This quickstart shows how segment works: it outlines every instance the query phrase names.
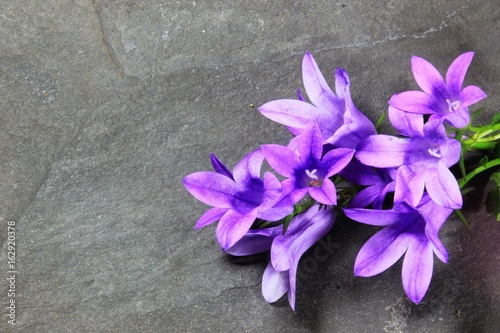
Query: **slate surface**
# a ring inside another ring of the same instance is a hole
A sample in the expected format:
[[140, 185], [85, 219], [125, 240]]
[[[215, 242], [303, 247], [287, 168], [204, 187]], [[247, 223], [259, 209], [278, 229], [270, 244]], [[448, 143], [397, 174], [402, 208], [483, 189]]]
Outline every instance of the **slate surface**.
[[[336, 226], [324, 240], [329, 254], [325, 260], [314, 257], [316, 247], [306, 254], [300, 268], [296, 312], [291, 311], [285, 299], [269, 306], [261, 296], [260, 283], [266, 261], [261, 257], [251, 259], [252, 264], [229, 258], [219, 250], [212, 227], [193, 232], [194, 223], [206, 207], [191, 197], [180, 184], [187, 173], [210, 169], [209, 152], [214, 152], [231, 167], [249, 151], [265, 143], [287, 143], [291, 134], [261, 116], [251, 104], [257, 106], [277, 98], [294, 98], [301, 81], [300, 62], [306, 49], [312, 52], [332, 86], [332, 71], [341, 65], [351, 76], [353, 100], [374, 121], [393, 93], [416, 87], [409, 69], [412, 54], [423, 56], [443, 71], [458, 54], [472, 49], [476, 54], [465, 83], [480, 85], [490, 97], [481, 103], [491, 117], [499, 108], [499, 8], [496, 0], [413, 1], [142, 1], [64, 0], [28, 1], [4, 0], [0, 5], [0, 201], [1, 331], [16, 332], [495, 332], [500, 325], [499, 250], [500, 225], [481, 210], [468, 213], [472, 231], [452, 219], [440, 233], [451, 257], [449, 264], [436, 263], [431, 289], [418, 307], [407, 299], [400, 282], [400, 264], [377, 277], [366, 279], [352, 277], [354, 257], [361, 246], [376, 230], [354, 223]], [[16, 326], [8, 325], [7, 225], [9, 220], [16, 223]]]

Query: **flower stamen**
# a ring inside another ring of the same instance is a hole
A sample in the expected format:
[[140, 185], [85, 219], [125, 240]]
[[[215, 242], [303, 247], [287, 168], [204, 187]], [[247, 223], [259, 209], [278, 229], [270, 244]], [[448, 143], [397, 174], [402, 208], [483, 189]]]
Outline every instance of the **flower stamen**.
[[450, 113], [455, 111], [459, 108], [460, 104], [460, 101], [457, 101], [451, 102], [450, 99], [446, 99], [446, 101], [448, 105], [449, 111]]

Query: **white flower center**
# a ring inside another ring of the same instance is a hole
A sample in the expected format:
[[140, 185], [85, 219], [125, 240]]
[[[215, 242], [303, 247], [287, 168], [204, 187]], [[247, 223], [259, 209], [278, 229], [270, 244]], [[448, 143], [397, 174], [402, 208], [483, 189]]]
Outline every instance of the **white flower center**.
[[430, 148], [428, 149], [428, 153], [432, 156], [433, 156], [437, 158], [441, 158], [441, 156], [442, 156], [440, 152], [439, 147], [435, 147], [437, 148]]
[[305, 171], [305, 172], [310, 179], [313, 180], [317, 180], [318, 178], [317, 174], [316, 176], [317, 169], [315, 169], [311, 171], [310, 172], [307, 168]]
[[448, 105], [449, 111], [450, 113], [455, 111], [459, 108], [460, 104], [460, 101], [457, 101], [451, 102], [450, 99], [446, 99], [446, 101]]

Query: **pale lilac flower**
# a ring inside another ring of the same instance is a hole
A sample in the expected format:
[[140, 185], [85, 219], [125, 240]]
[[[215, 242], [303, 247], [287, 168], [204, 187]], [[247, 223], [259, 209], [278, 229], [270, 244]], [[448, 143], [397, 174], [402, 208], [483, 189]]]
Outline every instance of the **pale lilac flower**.
[[308, 193], [314, 199], [318, 202], [327, 205], [336, 205], [337, 200], [335, 187], [333, 183], [329, 178], [336, 174], [346, 166], [352, 158], [354, 153], [354, 149], [344, 148], [339, 148], [331, 150], [322, 157], [323, 147], [323, 142], [320, 131], [317, 125], [313, 123], [298, 136], [292, 139], [287, 147], [273, 144], [263, 145], [261, 148], [266, 159], [272, 168], [281, 175], [288, 178], [282, 182], [285, 197], [279, 205], [292, 205], [296, 203]]
[[295, 309], [296, 283], [296, 277], [299, 260], [302, 255], [319, 240], [326, 235], [333, 225], [335, 220], [335, 213], [333, 207], [329, 207], [325, 209], [318, 209], [316, 205], [311, 207], [306, 211], [293, 218], [285, 234], [280, 234], [274, 237], [271, 247], [271, 261], [268, 265], [263, 275], [262, 284], [262, 293], [267, 302], [275, 302], [286, 293], [288, 293], [288, 300], [290, 305], [293, 310]]
[[400, 138], [387, 135], [374, 135], [361, 142], [355, 156], [363, 164], [380, 168], [398, 168], [395, 189], [395, 202], [404, 201], [414, 207], [420, 202], [425, 188], [432, 199], [438, 204], [444, 207], [458, 209], [462, 207], [462, 196], [457, 181], [448, 168], [457, 163], [460, 157], [461, 145], [459, 141], [447, 137], [441, 120], [428, 121], [424, 126], [423, 122], [406, 123], [402, 120], [407, 120], [413, 117], [400, 112], [393, 114], [391, 119], [398, 118], [396, 125], [408, 134], [412, 134], [412, 138]]
[[358, 110], [351, 99], [350, 90], [350, 82], [348, 74], [342, 69], [338, 68], [335, 73], [336, 95], [330, 89], [311, 54], [307, 52], [302, 61], [303, 82], [306, 92], [312, 104], [306, 103], [299, 90], [299, 100], [282, 99], [269, 102], [260, 107], [259, 111], [265, 116], [274, 121], [286, 125], [294, 135], [298, 135], [314, 122], [318, 123], [325, 144], [331, 144], [335, 147], [355, 148], [362, 139], [369, 135], [375, 134], [375, 128], [372, 122]]
[[479, 87], [471, 85], [462, 89], [463, 82], [468, 68], [472, 60], [474, 52], [467, 52], [456, 58], [450, 66], [446, 74], [446, 81], [432, 64], [420, 57], [413, 56], [411, 64], [414, 77], [417, 83], [423, 91], [408, 91], [392, 96], [389, 102], [390, 105], [400, 110], [412, 113], [425, 114], [431, 114], [430, 120], [438, 119], [442, 119], [449, 123], [456, 128], [463, 128], [469, 123], [470, 119], [468, 107], [486, 97], [486, 95]]
[[282, 189], [279, 180], [271, 173], [265, 173], [263, 181], [260, 177], [260, 171], [264, 156], [260, 150], [256, 150], [248, 155], [234, 167], [233, 173], [212, 154], [211, 158], [213, 166], [216, 172], [196, 172], [185, 177], [183, 182], [187, 190], [197, 199], [213, 207], [204, 213], [197, 222], [195, 229], [201, 228], [220, 219], [216, 232], [217, 238], [222, 248], [226, 250], [235, 244], [249, 230], [256, 218], [272, 221], [279, 220], [292, 212], [293, 206], [279, 208], [273, 207], [282, 195]]
[[453, 210], [436, 204], [425, 194], [418, 206], [413, 208], [403, 203], [398, 203], [390, 210], [348, 209], [344, 209], [345, 214], [350, 218], [361, 223], [386, 227], [369, 239], [360, 250], [355, 262], [354, 272], [356, 276], [369, 277], [379, 274], [389, 268], [405, 255], [402, 268], [402, 281], [405, 292], [412, 301], [417, 304], [423, 299], [429, 287], [433, 271], [433, 253], [445, 264], [448, 260], [448, 253], [438, 237], [439, 230]]

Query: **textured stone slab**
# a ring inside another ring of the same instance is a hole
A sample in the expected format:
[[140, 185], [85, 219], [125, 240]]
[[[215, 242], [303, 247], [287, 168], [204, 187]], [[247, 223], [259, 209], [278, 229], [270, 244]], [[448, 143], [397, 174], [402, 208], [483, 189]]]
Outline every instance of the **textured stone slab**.
[[314, 258], [315, 248], [308, 252], [300, 266], [296, 313], [290, 310], [284, 299], [270, 306], [261, 296], [260, 283], [267, 257], [250, 258], [250, 262], [232, 259], [219, 250], [212, 227], [195, 232], [192, 227], [205, 207], [187, 194], [180, 182], [187, 173], [210, 168], [209, 153], [214, 152], [231, 167], [244, 155], [264, 143], [286, 143], [291, 134], [261, 116], [254, 107], [276, 98], [295, 98], [295, 90], [301, 86], [300, 62], [306, 49], [312, 52], [330, 84], [335, 67], [343, 67], [351, 76], [353, 100], [374, 121], [385, 108], [391, 94], [416, 87], [409, 68], [412, 54], [423, 56], [443, 71], [458, 54], [472, 50], [476, 53], [465, 83], [480, 85], [490, 97], [482, 103], [490, 117], [499, 109], [499, 22], [497, 1], [265, 1], [158, 1], [49, 0], [45, 1], [7, 1], [0, 7], [0, 90], [2, 97], [0, 112], [0, 273], [2, 314], [7, 314], [7, 225], [8, 220], [16, 222], [16, 327], [7, 324], [7, 315], [1, 316], [0, 331], [15, 332], [493, 332], [500, 326], [499, 251], [500, 225], [481, 211], [468, 213], [473, 228], [469, 231], [454, 219], [440, 233], [451, 255], [449, 264], [436, 263], [431, 289], [418, 307], [409, 301], [401, 286], [400, 265], [371, 279], [354, 278], [352, 271], [357, 251], [376, 229], [354, 224], [338, 224], [325, 239], [331, 251], [325, 260]]

